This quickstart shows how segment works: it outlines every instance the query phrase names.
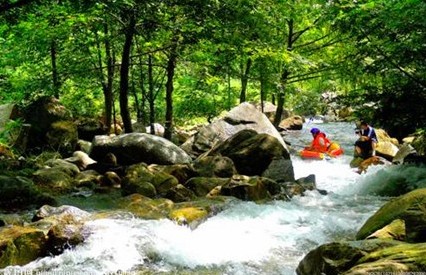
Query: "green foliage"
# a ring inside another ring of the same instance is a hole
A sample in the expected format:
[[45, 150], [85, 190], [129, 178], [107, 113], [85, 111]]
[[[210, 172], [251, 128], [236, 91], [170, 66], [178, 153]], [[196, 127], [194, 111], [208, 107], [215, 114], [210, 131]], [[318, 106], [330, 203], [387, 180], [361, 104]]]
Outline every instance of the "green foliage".
[[13, 145], [14, 140], [15, 141], [19, 134], [22, 126], [22, 121], [21, 119], [18, 119], [14, 120], [9, 120], [2, 129], [1, 127], [0, 130], [0, 144], [2, 145], [6, 145], [8, 146]]
[[[175, 1], [106, 0], [102, 1], [60, 1], [54, 4], [48, 1], [36, 1], [21, 8], [9, 10], [0, 16], [0, 102], [26, 103], [41, 96], [58, 94], [61, 100], [76, 116], [101, 117], [105, 112], [104, 96], [109, 87], [113, 93], [115, 112], [119, 113], [117, 98], [120, 85], [120, 63], [124, 40], [124, 30], [131, 17], [136, 17], [136, 33], [132, 47], [129, 77], [129, 104], [132, 117], [148, 123], [150, 118], [164, 123], [166, 70], [172, 46], [176, 45], [176, 67], [174, 78], [174, 119], [180, 124], [209, 119], [234, 106], [238, 101], [244, 78], [248, 80], [247, 101], [260, 101], [262, 91], [263, 100], [271, 101], [273, 96], [284, 95], [285, 107], [305, 115], [324, 114], [329, 107], [320, 96], [323, 92], [332, 91], [337, 94], [339, 106], [353, 106], [358, 117], [369, 120], [376, 126], [383, 126], [394, 136], [401, 137], [425, 126], [426, 80], [426, 46], [425, 28], [426, 3], [421, 0], [400, 1], [376, 0], [338, 1], [311, 0], [307, 1], [214, 0], [200, 1], [191, 0]], [[52, 50], [56, 61], [57, 84], [54, 79]], [[247, 69], [249, 59], [253, 64]]]

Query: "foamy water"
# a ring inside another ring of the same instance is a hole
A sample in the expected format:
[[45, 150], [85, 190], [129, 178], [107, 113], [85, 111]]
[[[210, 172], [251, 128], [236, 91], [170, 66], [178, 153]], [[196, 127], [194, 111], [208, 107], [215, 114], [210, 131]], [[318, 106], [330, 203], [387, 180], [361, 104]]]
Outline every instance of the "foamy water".
[[[295, 274], [296, 267], [305, 254], [317, 246], [326, 242], [352, 239], [360, 227], [387, 199], [361, 192], [367, 184], [370, 185], [381, 171], [380, 167], [371, 168], [366, 175], [358, 175], [348, 165], [355, 136], [352, 134], [353, 125], [341, 123], [319, 125], [342, 143], [347, 152], [342, 158], [325, 161], [306, 161], [294, 156], [293, 161], [296, 178], [315, 173], [318, 188], [327, 190], [330, 194], [323, 196], [316, 192], [308, 192], [306, 196], [293, 198], [291, 202], [277, 201], [260, 205], [250, 202], [236, 202], [227, 209], [206, 221], [194, 230], [187, 227], [179, 226], [169, 220], [160, 220], [156, 221], [136, 219], [130, 216], [92, 221], [86, 224], [86, 230], [91, 233], [86, 241], [72, 250], [65, 251], [62, 255], [40, 259], [22, 267], [9, 267], [3, 270], [7, 272], [28, 270], [58, 272], [74, 272], [78, 274], [102, 274], [121, 271], [146, 271], [154, 273], [190, 273], [197, 274], [205, 270], [221, 274]], [[309, 131], [290, 133], [287, 138], [297, 142], [307, 143], [310, 139]]]

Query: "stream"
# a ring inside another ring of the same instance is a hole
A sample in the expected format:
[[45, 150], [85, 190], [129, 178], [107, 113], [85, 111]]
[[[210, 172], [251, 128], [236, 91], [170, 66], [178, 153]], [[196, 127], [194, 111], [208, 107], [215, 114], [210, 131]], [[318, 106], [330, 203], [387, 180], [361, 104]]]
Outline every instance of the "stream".
[[86, 223], [86, 229], [89, 236], [85, 242], [71, 250], [65, 251], [62, 255], [40, 259], [22, 267], [8, 267], [2, 270], [4, 274], [18, 274], [26, 271], [58, 274], [138, 274], [294, 274], [299, 261], [312, 249], [327, 242], [353, 239], [357, 231], [367, 219], [389, 198], [374, 196], [363, 191], [366, 185], [379, 184], [383, 177], [376, 177], [382, 170], [391, 168], [382, 166], [371, 167], [366, 174], [358, 175], [349, 165], [353, 151], [353, 144], [356, 138], [353, 123], [311, 124], [307, 125], [306, 130], [289, 132], [285, 139], [293, 144], [306, 145], [312, 140], [308, 129], [315, 126], [325, 131], [330, 139], [338, 141], [345, 150], [345, 155], [336, 159], [320, 161], [300, 159], [296, 154], [292, 156], [296, 179], [315, 173], [318, 188], [326, 190], [330, 193], [324, 196], [315, 191], [307, 192], [306, 196], [293, 198], [290, 202], [276, 201], [265, 204], [258, 204], [251, 202], [235, 202], [229, 208], [210, 218], [193, 230], [187, 227], [177, 225], [169, 220], [144, 220], [135, 218], [129, 214], [110, 219], [97, 220]]

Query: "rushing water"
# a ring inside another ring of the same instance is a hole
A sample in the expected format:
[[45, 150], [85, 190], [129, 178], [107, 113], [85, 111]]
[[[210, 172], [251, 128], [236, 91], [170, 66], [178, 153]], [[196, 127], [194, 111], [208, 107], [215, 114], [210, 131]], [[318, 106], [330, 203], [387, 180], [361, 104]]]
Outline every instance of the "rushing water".
[[[250, 202], [237, 202], [224, 211], [210, 218], [194, 230], [187, 227], [179, 226], [169, 220], [147, 220], [135, 219], [131, 215], [88, 222], [86, 226], [89, 236], [85, 243], [54, 257], [47, 257], [33, 262], [23, 267], [8, 267], [2, 271], [11, 274], [17, 271], [67, 272], [77, 274], [103, 274], [113, 272], [136, 272], [147, 274], [293, 274], [299, 262], [308, 251], [323, 243], [353, 238], [359, 228], [387, 199], [358, 192], [365, 184], [374, 182], [377, 171], [388, 168], [372, 167], [365, 175], [358, 175], [348, 166], [353, 150], [353, 143], [356, 138], [353, 132], [354, 125], [348, 123], [316, 124], [315, 126], [325, 131], [330, 138], [340, 142], [346, 152], [343, 157], [326, 161], [305, 161], [296, 156], [292, 156], [296, 179], [315, 173], [318, 188], [327, 190], [329, 194], [325, 196], [309, 191], [306, 196], [293, 198], [291, 202], [277, 201], [260, 205]], [[289, 133], [286, 139], [295, 145], [306, 145], [311, 139], [308, 129]], [[312, 124], [305, 128], [311, 128]]]

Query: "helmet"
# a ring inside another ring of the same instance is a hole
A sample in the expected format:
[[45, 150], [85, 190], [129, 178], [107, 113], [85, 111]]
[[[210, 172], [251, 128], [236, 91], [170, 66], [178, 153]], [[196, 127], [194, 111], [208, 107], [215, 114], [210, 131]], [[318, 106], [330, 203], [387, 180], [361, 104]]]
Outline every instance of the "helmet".
[[319, 133], [321, 131], [317, 128], [313, 128], [310, 130], [311, 134], [315, 134], [314, 135]]

